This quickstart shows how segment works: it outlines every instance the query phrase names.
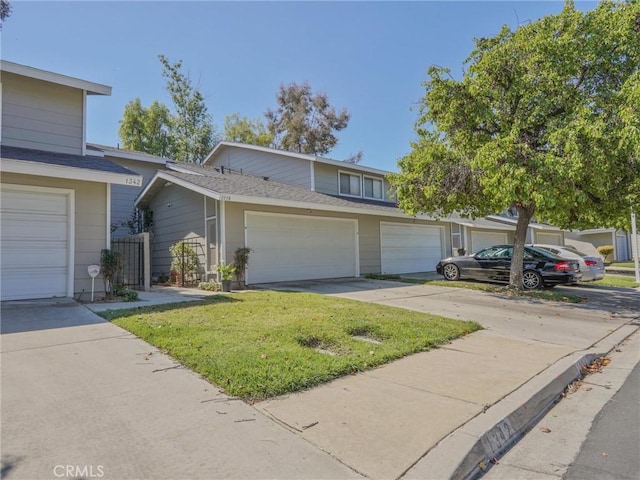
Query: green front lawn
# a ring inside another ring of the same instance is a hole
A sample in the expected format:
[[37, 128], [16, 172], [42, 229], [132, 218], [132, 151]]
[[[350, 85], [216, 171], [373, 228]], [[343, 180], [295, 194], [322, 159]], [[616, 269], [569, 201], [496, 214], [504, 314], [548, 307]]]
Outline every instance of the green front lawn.
[[608, 266], [615, 267], [631, 268], [635, 268], [635, 265], [633, 261], [629, 261], [625, 262], [614, 262], [605, 264]]
[[439, 280], [420, 280], [403, 278], [402, 281], [406, 283], [414, 283], [435, 286], [462, 288], [514, 296], [518, 296], [570, 303], [583, 303], [585, 299], [577, 295], [569, 294], [551, 289], [530, 290], [518, 291], [509, 289], [505, 286], [496, 284], [462, 280], [457, 281]]
[[402, 309], [307, 293], [265, 291], [213, 296], [201, 302], [102, 313], [104, 317], [164, 351], [223, 389], [229, 394], [250, 401], [284, 394], [315, 386], [341, 376], [369, 369], [407, 355], [436, 347], [468, 333], [481, 329], [480, 325]]
[[599, 286], [616, 287], [635, 288], [640, 286], [635, 280], [635, 277], [627, 275], [620, 275], [606, 274], [604, 278], [600, 280], [593, 282], [586, 283], [585, 285]]

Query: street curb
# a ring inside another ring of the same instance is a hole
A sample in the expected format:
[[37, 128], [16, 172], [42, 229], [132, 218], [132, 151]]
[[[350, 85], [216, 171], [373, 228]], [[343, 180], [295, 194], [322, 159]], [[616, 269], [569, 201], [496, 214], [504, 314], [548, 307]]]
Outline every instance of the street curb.
[[576, 352], [558, 361], [507, 396], [454, 431], [442, 440], [424, 456], [401, 477], [404, 480], [443, 479], [466, 480], [480, 478], [488, 469], [493, 461], [502, 455], [514, 445], [561, 399], [561, 395], [567, 386], [577, 379], [582, 377], [582, 367], [591, 364], [595, 359], [608, 353], [614, 349], [627, 338], [640, 329], [637, 324], [627, 324], [618, 329], [587, 350]]

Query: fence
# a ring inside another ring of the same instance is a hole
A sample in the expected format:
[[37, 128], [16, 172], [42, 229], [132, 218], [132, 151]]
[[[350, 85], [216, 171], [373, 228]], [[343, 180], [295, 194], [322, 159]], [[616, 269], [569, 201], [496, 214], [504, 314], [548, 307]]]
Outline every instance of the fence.
[[150, 287], [150, 254], [149, 233], [140, 234], [126, 237], [112, 238], [111, 243], [111, 249], [118, 252], [122, 261], [120, 270], [117, 274], [115, 280], [115, 284], [138, 290], [148, 290]]
[[202, 280], [203, 276], [202, 277], [205, 255], [203, 246], [200, 239], [186, 239], [178, 242], [171, 247], [172, 258], [172, 266], [171, 281], [183, 287], [196, 285]]

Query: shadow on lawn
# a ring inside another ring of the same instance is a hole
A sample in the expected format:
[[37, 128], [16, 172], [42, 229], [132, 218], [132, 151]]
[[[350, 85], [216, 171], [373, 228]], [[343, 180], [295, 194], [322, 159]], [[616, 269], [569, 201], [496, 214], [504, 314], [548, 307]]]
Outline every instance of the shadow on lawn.
[[106, 320], [111, 321], [136, 314], [143, 314], [157, 312], [159, 313], [177, 310], [182, 310], [194, 307], [198, 307], [208, 305], [213, 305], [225, 303], [243, 302], [242, 298], [225, 295], [213, 295], [197, 301], [184, 302], [180, 302], [151, 306], [143, 306], [133, 307], [129, 309], [109, 310], [101, 312], [95, 312], [100, 316]]

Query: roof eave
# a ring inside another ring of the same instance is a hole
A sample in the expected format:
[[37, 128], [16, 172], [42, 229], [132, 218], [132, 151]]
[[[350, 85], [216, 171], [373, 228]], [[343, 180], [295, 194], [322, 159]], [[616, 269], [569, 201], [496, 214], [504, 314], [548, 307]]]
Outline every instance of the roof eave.
[[49, 164], [11, 159], [2, 159], [2, 163], [0, 169], [1, 172], [43, 176], [57, 178], [115, 184], [133, 186], [141, 186], [143, 177], [138, 174], [129, 174], [112, 172], [68, 166]]
[[111, 95], [112, 89], [110, 86], [89, 81], [32, 67], [5, 60], [0, 60], [0, 70], [22, 76], [61, 85], [79, 89], [87, 92], [87, 94], [104, 95]]

